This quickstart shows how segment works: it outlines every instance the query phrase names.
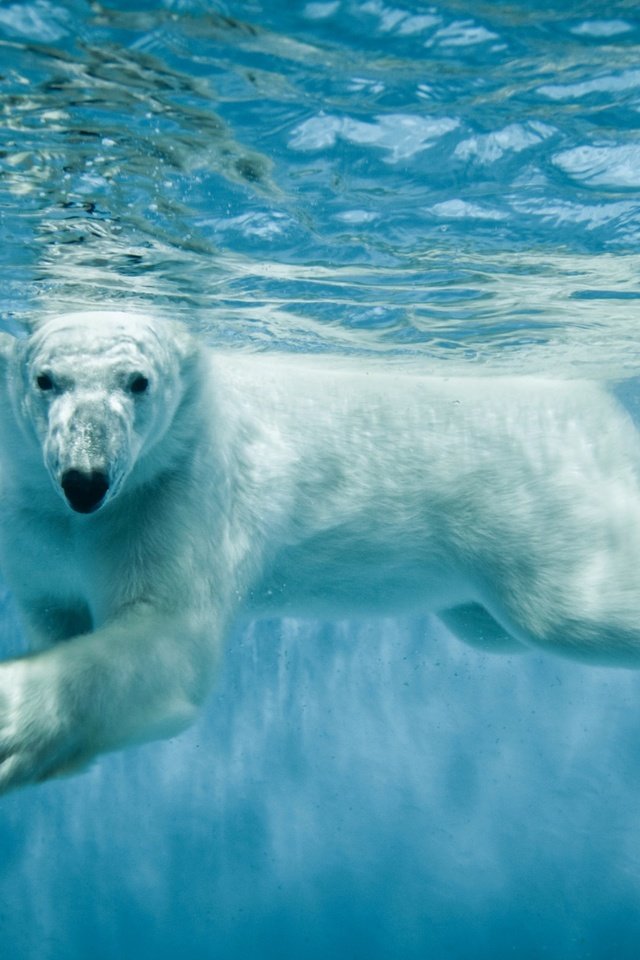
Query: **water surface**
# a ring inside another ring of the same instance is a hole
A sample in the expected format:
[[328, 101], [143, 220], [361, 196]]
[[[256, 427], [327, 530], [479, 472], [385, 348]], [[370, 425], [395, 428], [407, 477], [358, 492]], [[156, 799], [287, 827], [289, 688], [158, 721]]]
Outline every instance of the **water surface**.
[[182, 315], [217, 342], [257, 349], [372, 351], [458, 365], [615, 376], [637, 371], [635, 329], [640, 221], [638, 120], [640, 19], [633, 3], [617, 2], [605, 14], [596, 3], [470, 3], [389, 5], [377, 0], [272, 4], [253, 2], [56, 3], [40, 0], [1, 8], [3, 178], [0, 199], [4, 234], [2, 314], [7, 322], [28, 320], [33, 310], [135, 300]]

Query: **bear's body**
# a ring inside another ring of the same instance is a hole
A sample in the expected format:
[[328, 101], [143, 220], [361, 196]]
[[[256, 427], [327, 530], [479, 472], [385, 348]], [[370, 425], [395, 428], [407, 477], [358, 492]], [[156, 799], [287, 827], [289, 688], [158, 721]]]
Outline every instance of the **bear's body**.
[[115, 313], [84, 313], [49, 321], [26, 341], [3, 340], [6, 391], [0, 411], [1, 514], [0, 560], [36, 654], [0, 664], [0, 786], [6, 788], [78, 767], [100, 751], [177, 730], [190, 720], [209, 687], [227, 626], [237, 616], [314, 615], [324, 616], [426, 610], [438, 613], [464, 639], [496, 650], [537, 645], [589, 661], [632, 665], [640, 662], [640, 442], [629, 415], [597, 384], [509, 378], [495, 380], [423, 378], [398, 368], [318, 359], [214, 354], [176, 325], [152, 318]]

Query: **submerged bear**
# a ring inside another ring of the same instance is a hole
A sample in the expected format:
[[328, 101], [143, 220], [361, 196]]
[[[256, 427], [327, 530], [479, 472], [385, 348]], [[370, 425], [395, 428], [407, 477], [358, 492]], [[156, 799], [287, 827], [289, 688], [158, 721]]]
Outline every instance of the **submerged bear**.
[[46, 321], [27, 340], [2, 339], [0, 561], [34, 652], [0, 664], [0, 789], [6, 789], [77, 769], [103, 751], [174, 732], [188, 724], [211, 686], [228, 624], [240, 616], [315, 615], [324, 617], [425, 610], [436, 612], [461, 638], [495, 651], [535, 646], [596, 663], [640, 665], [640, 442], [631, 418], [598, 384], [527, 379], [437, 379], [359, 362], [216, 353], [175, 323], [139, 314], [90, 312], [63, 316]]

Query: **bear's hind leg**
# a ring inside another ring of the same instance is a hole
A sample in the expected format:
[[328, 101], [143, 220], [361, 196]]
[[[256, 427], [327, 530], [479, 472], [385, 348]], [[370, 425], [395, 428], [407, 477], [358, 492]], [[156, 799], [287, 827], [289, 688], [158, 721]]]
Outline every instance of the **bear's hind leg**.
[[493, 653], [506, 653], [525, 652], [528, 648], [516, 640], [493, 618], [481, 604], [475, 603], [469, 603], [438, 613], [439, 617], [446, 627], [461, 640], [476, 648]]

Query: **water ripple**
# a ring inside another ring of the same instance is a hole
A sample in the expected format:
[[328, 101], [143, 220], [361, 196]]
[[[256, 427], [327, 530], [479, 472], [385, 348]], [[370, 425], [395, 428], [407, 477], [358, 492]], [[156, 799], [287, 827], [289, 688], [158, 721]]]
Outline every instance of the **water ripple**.
[[403, 355], [463, 369], [538, 369], [613, 375], [637, 372], [638, 354], [634, 332], [640, 234], [638, 115], [640, 21], [624, 0], [603, 11], [590, 0], [577, 10], [533, 0], [506, 5], [392, 3], [381, 0], [334, 0], [275, 8], [263, 0], [237, 0], [222, 14], [195, 0], [140, 5], [31, 0], [2, 6], [0, 19], [3, 84], [0, 96], [0, 220], [3, 230], [0, 317], [5, 327], [28, 324], [35, 311], [128, 300], [180, 313], [215, 341], [248, 349], [325, 350]]

